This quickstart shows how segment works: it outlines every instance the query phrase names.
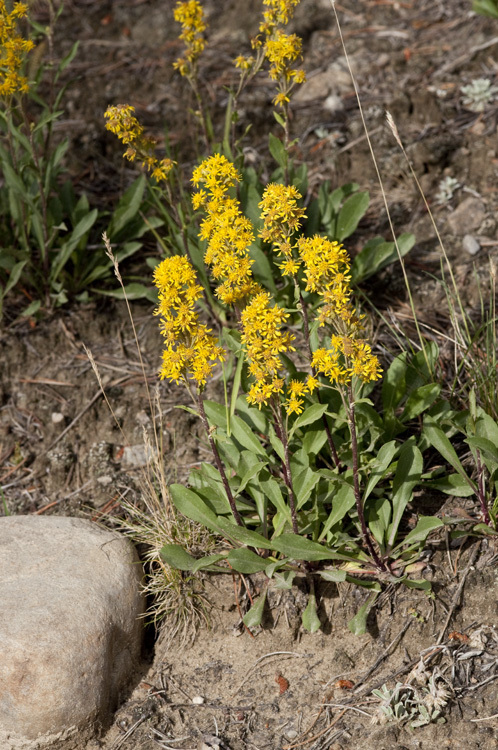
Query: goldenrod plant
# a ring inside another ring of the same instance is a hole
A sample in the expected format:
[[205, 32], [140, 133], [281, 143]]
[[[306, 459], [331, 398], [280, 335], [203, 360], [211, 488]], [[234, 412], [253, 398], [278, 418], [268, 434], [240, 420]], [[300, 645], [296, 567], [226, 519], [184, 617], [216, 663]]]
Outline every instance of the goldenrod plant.
[[[163, 562], [184, 571], [264, 573], [269, 585], [289, 589], [296, 574], [306, 575], [310, 588], [309, 604], [303, 614], [303, 627], [313, 632], [320, 627], [313, 578], [356, 583], [371, 593], [349, 626], [354, 633], [364, 632], [368, 613], [384, 582], [400, 582], [429, 592], [430, 582], [420, 578], [420, 553], [430, 533], [447, 522], [440, 518], [418, 516], [407, 524], [407, 506], [416, 512], [414, 491], [425, 482], [445, 492], [477, 493], [482, 521], [491, 534], [496, 524], [495, 501], [490, 500], [498, 477], [490, 444], [492, 427], [476, 404], [465, 422], [444, 398], [436, 373], [439, 352], [435, 342], [421, 339], [419, 349], [408, 342], [383, 366], [376, 351], [373, 324], [358, 307], [357, 285], [411, 250], [415, 238], [406, 234], [389, 243], [378, 237], [371, 239], [352, 261], [344, 244], [357, 227], [368, 206], [368, 195], [355, 183], [333, 188], [325, 182], [315, 196], [307, 195], [307, 166], [294, 164], [289, 113], [293, 89], [306, 79], [299, 66], [301, 40], [284, 29], [300, 0], [263, 0], [263, 20], [252, 43], [253, 54], [236, 57], [239, 80], [230, 92], [223, 133], [215, 134], [200, 91], [199, 65], [209, 34], [200, 2], [192, 0], [175, 5], [174, 16], [181, 23], [185, 52], [175, 65], [194, 90], [198, 107], [199, 139], [205, 151], [188, 180], [194, 191], [185, 190], [187, 179], [166, 145], [166, 161], [158, 157], [129, 105], [112, 105], [107, 112], [108, 125], [128, 147], [125, 157], [139, 161], [155, 176], [154, 199], [168, 232], [157, 234], [168, 256], [153, 271], [159, 302], [156, 309], [165, 343], [159, 377], [184, 386], [192, 401], [186, 409], [200, 418], [213, 459], [190, 472], [188, 487], [173, 483], [168, 490], [176, 510], [220, 539], [218, 550], [204, 557], [191, 555], [182, 545], [168, 540], [160, 551]], [[276, 87], [274, 116], [284, 136], [269, 135], [269, 151], [277, 165], [266, 185], [244, 161], [237, 132], [237, 107], [247, 83], [266, 67]], [[455, 418], [468, 434], [467, 441], [476, 454], [479, 475], [476, 480], [457, 465], [450, 450]], [[207, 384], [223, 367], [224, 403], [206, 398]], [[424, 454], [431, 462], [435, 447], [455, 470], [455, 474], [424, 466]], [[265, 590], [243, 620], [248, 627], [260, 624], [265, 601]], [[158, 164], [166, 163], [167, 172], [153, 174]]]

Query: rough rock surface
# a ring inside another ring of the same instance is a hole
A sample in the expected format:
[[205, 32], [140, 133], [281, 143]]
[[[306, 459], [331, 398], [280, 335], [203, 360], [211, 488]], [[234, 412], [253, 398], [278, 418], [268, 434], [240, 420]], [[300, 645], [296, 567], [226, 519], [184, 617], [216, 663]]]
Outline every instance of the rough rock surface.
[[3, 750], [16, 748], [71, 747], [71, 737], [79, 730], [90, 732], [96, 721], [104, 725], [121, 698], [140, 660], [143, 602], [139, 590], [141, 571], [135, 551], [128, 540], [89, 521], [66, 517], [11, 516], [0, 518], [0, 745]]

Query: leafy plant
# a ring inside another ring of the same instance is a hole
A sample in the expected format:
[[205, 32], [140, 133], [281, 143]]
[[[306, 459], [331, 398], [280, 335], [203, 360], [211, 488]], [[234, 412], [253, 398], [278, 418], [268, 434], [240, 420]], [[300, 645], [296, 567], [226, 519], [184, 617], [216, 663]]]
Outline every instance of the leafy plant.
[[[90, 206], [86, 195], [77, 196], [70, 181], [63, 182], [65, 156], [69, 143], [67, 137], [58, 144], [54, 138], [54, 126], [63, 114], [62, 105], [65, 88], [61, 83], [61, 76], [77, 54], [78, 42], [55, 68], [51, 62], [41, 62], [33, 82], [21, 75], [25, 55], [34, 44], [22, 38], [16, 30], [15, 21], [26, 14], [26, 7], [18, 2], [11, 16], [3, 8], [2, 42], [6, 45], [17, 45], [18, 53], [16, 61], [6, 58], [5, 80], [0, 91], [0, 165], [4, 178], [0, 193], [1, 218], [0, 225], [0, 316], [6, 295], [17, 287], [21, 286], [30, 302], [22, 314], [27, 316], [35, 314], [41, 307], [48, 309], [62, 305], [71, 297], [85, 299], [96, 284], [112, 277], [112, 266], [96, 239], [107, 222], [105, 214]], [[145, 187], [145, 178], [140, 178], [123, 196], [108, 227], [118, 245], [117, 254], [122, 261], [142, 248], [141, 237], [153, 226], [158, 226], [159, 220], [154, 218], [146, 222], [140, 215]], [[63, 8], [62, 4], [56, 12], [49, 1], [50, 25], [46, 28], [31, 20], [35, 35], [47, 38], [50, 49], [55, 24]], [[40, 93], [42, 81], [48, 85], [49, 93], [46, 99]], [[145, 287], [139, 289], [135, 286], [129, 289], [130, 296], [144, 293]]]

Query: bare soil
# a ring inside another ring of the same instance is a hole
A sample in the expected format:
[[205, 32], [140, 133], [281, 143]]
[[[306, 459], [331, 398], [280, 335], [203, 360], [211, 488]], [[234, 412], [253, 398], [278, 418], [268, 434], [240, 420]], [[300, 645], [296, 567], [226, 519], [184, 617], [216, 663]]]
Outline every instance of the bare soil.
[[[355, 638], [346, 626], [366, 597], [361, 591], [331, 585], [318, 591], [323, 630], [310, 637], [298, 625], [305, 598], [300, 587], [284, 595], [273, 590], [264, 627], [251, 636], [241, 628], [235, 600], [247, 607], [246, 591], [239, 581], [215, 579], [205, 583], [212, 603], [211, 628], [199, 630], [193, 646], [168, 645], [163, 635], [112, 723], [87, 748], [151, 750], [162, 747], [249, 750], [352, 748], [383, 750], [422, 748], [490, 749], [498, 747], [498, 659], [496, 554], [487, 542], [450, 546], [443, 537], [429, 549], [424, 575], [434, 581], [434, 599], [416, 591], [387, 589], [370, 617], [367, 634]], [[440, 253], [426, 210], [384, 117], [389, 109], [436, 217], [467, 307], [479, 309], [479, 290], [489, 282], [489, 259], [498, 261], [497, 214], [498, 143], [496, 102], [479, 115], [462, 107], [460, 87], [480, 77], [497, 78], [498, 22], [470, 14], [470, 2], [345, 0], [336, 5], [397, 232], [413, 231], [418, 241], [407, 261], [420, 315], [441, 344], [449, 328], [443, 290], [433, 277], [439, 273]], [[124, 305], [96, 298], [87, 305], [74, 305], [40, 321], [17, 319], [15, 302], [8, 311], [0, 340], [0, 481], [7, 513], [60, 513], [100, 518], [102, 512], [120, 514], [120, 498], [139, 502], [139, 473], [144, 464], [143, 431], [152, 424], [144, 378]], [[193, 165], [189, 93], [171, 68], [180, 50], [170, 2], [135, 0], [120, 3], [67, 0], [56, 35], [56, 51], [62, 57], [77, 38], [81, 48], [68, 74], [73, 77], [60, 134], [71, 138], [69, 169], [77, 190], [86, 190], [93, 204], [110, 210], [136, 173], [122, 157], [116, 139], [104, 130], [103, 113], [108, 104], [130, 102], [151, 133], [161, 140], [165, 122], [182, 160]], [[294, 102], [293, 133], [299, 139], [296, 154], [310, 165], [310, 190], [328, 178], [335, 186], [354, 180], [371, 195], [370, 209], [347, 247], [353, 256], [371, 235], [390, 235], [387, 217], [330, 4], [324, 0], [302, 0], [292, 28], [303, 37], [309, 82]], [[206, 54], [206, 76], [216, 127], [220, 127], [230, 62], [256, 30], [260, 5], [254, 0], [207, 1], [211, 45]], [[407, 725], [382, 723], [372, 688], [406, 681], [422, 657], [427, 675], [448, 689], [445, 722], [412, 729]], [[198, 426], [186, 412], [174, 408], [185, 400], [182, 390], [165, 384], [160, 388], [166, 459], [171, 476], [183, 482], [194, 464], [208, 457]], [[266, 134], [273, 128], [271, 83], [261, 79], [245, 96], [241, 126], [254, 122], [248, 155], [260, 168], [270, 164]], [[409, 331], [411, 323], [399, 270], [389, 268], [365, 286], [364, 292]], [[155, 384], [162, 343], [148, 303], [132, 304], [148, 384]], [[435, 198], [440, 180], [450, 174], [462, 185], [448, 205], [438, 206]], [[92, 350], [115, 416], [105, 402], [83, 346]], [[478, 240], [480, 251], [472, 257], [462, 244], [466, 234]], [[250, 593], [257, 594], [261, 581], [248, 581]]]

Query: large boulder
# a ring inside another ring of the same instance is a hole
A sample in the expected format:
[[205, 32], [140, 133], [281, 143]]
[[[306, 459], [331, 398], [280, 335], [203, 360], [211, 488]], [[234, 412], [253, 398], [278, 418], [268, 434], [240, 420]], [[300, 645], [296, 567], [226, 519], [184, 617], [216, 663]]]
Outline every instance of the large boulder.
[[97, 723], [105, 725], [119, 702], [139, 665], [141, 646], [143, 600], [140, 592], [141, 568], [132, 544], [121, 535], [101, 528], [90, 521], [65, 517], [12, 516], [0, 518], [0, 745], [1, 749], [72, 747], [75, 736], [89, 735]]

